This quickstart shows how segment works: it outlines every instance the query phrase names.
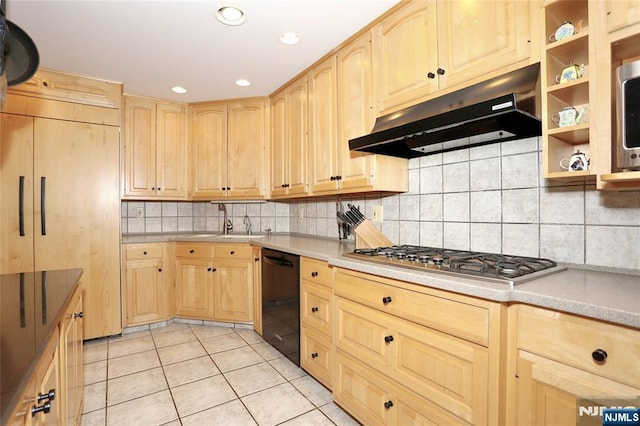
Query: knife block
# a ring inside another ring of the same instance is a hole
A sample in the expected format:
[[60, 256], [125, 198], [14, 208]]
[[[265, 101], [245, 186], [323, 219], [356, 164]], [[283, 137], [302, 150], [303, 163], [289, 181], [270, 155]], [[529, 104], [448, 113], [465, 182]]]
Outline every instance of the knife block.
[[370, 248], [389, 247], [394, 245], [372, 222], [364, 218], [363, 222], [353, 229], [355, 236], [356, 248]]

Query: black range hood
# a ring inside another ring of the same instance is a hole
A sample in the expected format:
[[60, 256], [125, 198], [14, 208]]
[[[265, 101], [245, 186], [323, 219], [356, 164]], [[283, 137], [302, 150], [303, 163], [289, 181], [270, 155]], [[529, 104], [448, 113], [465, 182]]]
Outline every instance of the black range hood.
[[460, 149], [468, 147], [541, 135], [541, 121], [539, 117], [539, 62], [500, 76], [378, 118], [371, 134], [349, 140], [349, 150], [368, 152], [405, 158], [411, 158]]

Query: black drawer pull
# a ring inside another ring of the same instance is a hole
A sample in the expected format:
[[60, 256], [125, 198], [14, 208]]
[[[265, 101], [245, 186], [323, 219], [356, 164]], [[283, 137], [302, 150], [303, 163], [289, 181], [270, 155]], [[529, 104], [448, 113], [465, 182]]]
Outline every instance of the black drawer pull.
[[145, 251], [144, 250], [143, 255], [147, 255], [147, 251]]
[[384, 341], [387, 343], [393, 342], [394, 339], [392, 335], [389, 335], [384, 337]]
[[439, 75], [443, 75], [445, 74], [445, 70], [441, 68], [438, 68], [437, 70], [437, 74]]
[[317, 307], [313, 307], [312, 306], [311, 311], [315, 313], [316, 312], [318, 312], [319, 308]]
[[32, 407], [31, 412], [32, 417], [34, 417], [37, 413], [42, 412], [46, 414], [50, 412], [51, 408], [51, 404], [50, 402], [46, 402], [41, 406], [34, 406]]
[[235, 251], [230, 251], [230, 255], [234, 255], [235, 253]]
[[83, 312], [82, 311], [78, 313], [74, 313], [73, 316], [73, 318], [77, 319], [78, 318], [83, 318], [84, 316]]
[[189, 253], [193, 254], [193, 253], [196, 251], [192, 249], [188, 251], [190, 252]]
[[608, 356], [607, 352], [602, 349], [596, 349], [596, 350], [592, 352], [592, 356], [593, 360], [599, 363], [601, 363], [605, 362]]
[[384, 405], [385, 409], [389, 409], [393, 407], [393, 403], [392, 401], [388, 401], [384, 403]]
[[318, 272], [314, 271], [312, 273], [311, 271], [311, 275], [312, 277], [316, 277], [318, 276]]
[[429, 79], [433, 79], [435, 78], [435, 74], [432, 72], [428, 72], [427, 76]]
[[46, 400], [46, 401], [50, 401], [55, 400], [55, 396], [56, 394], [55, 389], [50, 389], [47, 393], [43, 394], [42, 393], [38, 393], [37, 400], [37, 402], [40, 402]]
[[160, 268], [159, 267], [158, 272], [162, 272], [162, 268]]
[[389, 296], [387, 296], [382, 298], [382, 303], [386, 305], [392, 302], [392, 298]]
[[318, 357], [318, 353], [312, 353], [311, 356], [314, 360], [316, 358]]

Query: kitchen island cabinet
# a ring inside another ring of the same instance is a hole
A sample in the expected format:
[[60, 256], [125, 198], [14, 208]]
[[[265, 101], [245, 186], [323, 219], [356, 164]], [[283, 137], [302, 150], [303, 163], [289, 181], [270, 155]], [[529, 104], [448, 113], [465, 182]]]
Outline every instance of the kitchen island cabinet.
[[[119, 260], [120, 199], [119, 192], [119, 129], [112, 119], [116, 110], [23, 96], [9, 93], [3, 112], [0, 116], [0, 151], [3, 161], [0, 177], [3, 199], [0, 215], [3, 225], [0, 230], [0, 272], [6, 273], [67, 268], [83, 268], [85, 284], [84, 295], [85, 310], [90, 313], [84, 323], [84, 337], [88, 339], [116, 334], [121, 332]], [[102, 119], [110, 124], [97, 124]], [[87, 121], [72, 121], [77, 117]], [[58, 110], [58, 104], [66, 104]]]
[[2, 362], [0, 366], [0, 415], [2, 424], [14, 426], [51, 424], [79, 425], [83, 401], [83, 383], [82, 328], [83, 315], [81, 269], [72, 269], [0, 275], [0, 332], [3, 342], [0, 348]]

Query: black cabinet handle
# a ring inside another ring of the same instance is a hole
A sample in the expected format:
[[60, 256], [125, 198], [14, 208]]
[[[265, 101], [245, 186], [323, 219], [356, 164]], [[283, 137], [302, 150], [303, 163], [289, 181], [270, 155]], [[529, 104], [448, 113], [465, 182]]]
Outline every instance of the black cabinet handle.
[[387, 343], [393, 342], [394, 339], [392, 335], [389, 335], [384, 337], [384, 341]]
[[82, 311], [78, 313], [74, 313], [73, 316], [74, 319], [81, 318], [85, 317], [84, 316], [83, 312]]
[[435, 78], [435, 74], [432, 72], [428, 72], [427, 76], [429, 79], [433, 79]]
[[608, 355], [606, 351], [602, 349], [596, 349], [596, 350], [592, 352], [592, 357], [594, 361], [601, 363], [607, 360]]
[[257, 262], [261, 259], [259, 257], [255, 257], [254, 260], [256, 262]]
[[390, 296], [386, 296], [382, 298], [382, 303], [386, 305], [392, 302], [392, 298]]
[[314, 271], [312, 273], [311, 271], [311, 275], [312, 277], [316, 277], [318, 276], [318, 272]]
[[437, 70], [437, 74], [439, 75], [443, 75], [445, 74], [445, 70], [441, 68], [438, 68]]
[[318, 312], [319, 308], [317, 307], [312, 307], [311, 311], [315, 313], [316, 312]]
[[212, 271], [213, 268], [210, 267], [206, 270], [208, 271]]
[[19, 236], [25, 236], [24, 223], [24, 188], [25, 176], [20, 176], [19, 179]]
[[144, 250], [143, 255], [147, 255], [147, 251], [145, 251]]
[[46, 402], [41, 406], [32, 406], [31, 413], [32, 417], [34, 417], [37, 413], [42, 412], [46, 414], [50, 412], [51, 408], [51, 404], [50, 402]]
[[160, 268], [159, 267], [158, 272], [162, 272], [162, 268]]
[[336, 178], [336, 180], [341, 180], [342, 178], [342, 176], [341, 175], [337, 175]]
[[215, 272], [218, 270], [215, 268], [211, 268], [211, 272]]
[[392, 401], [388, 401], [384, 403], [384, 405], [385, 409], [389, 409], [393, 407], [393, 403]]
[[47, 393], [43, 394], [42, 393], [38, 393], [37, 400], [37, 402], [40, 402], [44, 400], [50, 401], [55, 400], [55, 398], [56, 394], [55, 389], [50, 389]]
[[192, 249], [188, 251], [190, 252], [189, 253], [193, 254], [193, 253], [196, 251]]
[[318, 354], [316, 353], [312, 353], [311, 356], [313, 359], [317, 358], [318, 356]]
[[234, 255], [235, 253], [235, 251], [230, 251], [230, 255]]
[[46, 235], [46, 177], [41, 177], [41, 231], [41, 235]]

